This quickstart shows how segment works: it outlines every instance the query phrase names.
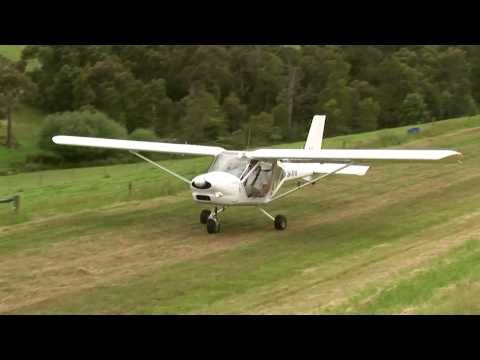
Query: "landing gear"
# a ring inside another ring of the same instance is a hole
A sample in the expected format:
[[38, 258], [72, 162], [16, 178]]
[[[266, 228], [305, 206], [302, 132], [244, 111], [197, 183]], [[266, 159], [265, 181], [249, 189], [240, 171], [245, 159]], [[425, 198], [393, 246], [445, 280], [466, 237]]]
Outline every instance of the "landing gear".
[[224, 211], [224, 207], [219, 209], [217, 207], [212, 211], [208, 210], [204, 210], [202, 211], [200, 216], [200, 220], [202, 224], [206, 224], [208, 234], [215, 234], [220, 232], [221, 227], [220, 223], [218, 219], [218, 214], [219, 214]]
[[215, 218], [211, 218], [207, 220], [207, 232], [210, 234], [220, 233], [220, 228], [221, 227], [219, 221]]
[[274, 228], [277, 230], [282, 231], [286, 229], [287, 227], [287, 221], [286, 217], [282, 215], [278, 215], [275, 217], [274, 217], [268, 213], [268, 212], [263, 209], [259, 207], [258, 209], [267, 217], [274, 223]]
[[212, 212], [213, 211], [207, 210], [202, 210], [201, 214], [200, 215], [200, 223], [205, 225], [207, 222]]
[[287, 227], [287, 220], [285, 216], [281, 215], [277, 215], [275, 218], [274, 222], [274, 226], [276, 230], [282, 231], [286, 229]]

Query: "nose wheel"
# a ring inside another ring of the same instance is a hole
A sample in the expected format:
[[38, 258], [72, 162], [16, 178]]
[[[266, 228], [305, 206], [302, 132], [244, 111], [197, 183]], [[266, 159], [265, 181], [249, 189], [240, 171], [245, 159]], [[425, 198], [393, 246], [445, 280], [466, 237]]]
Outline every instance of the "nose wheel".
[[200, 215], [200, 222], [201, 224], [206, 225], [209, 218], [212, 213], [212, 211], [210, 210], [202, 210], [201, 214]]
[[221, 226], [218, 220], [218, 219], [213, 218], [215, 219], [208, 219], [207, 222], [207, 232], [210, 234], [215, 234], [220, 232], [220, 228]]
[[221, 225], [218, 219], [218, 215], [225, 210], [223, 209], [225, 208], [215, 208], [214, 211], [206, 210], [202, 210], [201, 214], [200, 215], [200, 221], [202, 224], [206, 224], [207, 232], [210, 234], [215, 234], [220, 232], [221, 226]]

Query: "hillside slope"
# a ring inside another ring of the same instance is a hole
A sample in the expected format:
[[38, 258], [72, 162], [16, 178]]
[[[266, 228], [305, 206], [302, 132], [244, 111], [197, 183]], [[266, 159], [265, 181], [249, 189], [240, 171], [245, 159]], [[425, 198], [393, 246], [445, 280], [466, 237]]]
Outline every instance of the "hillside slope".
[[[480, 181], [480, 117], [443, 122], [424, 129], [424, 136], [412, 139], [404, 138], [405, 129], [331, 139], [327, 146], [375, 146], [397, 142], [408, 148], [454, 148], [466, 154], [463, 162], [451, 161], [424, 163], [400, 162], [374, 162], [370, 172], [364, 178], [336, 176], [270, 206], [272, 213], [283, 213], [289, 218], [289, 228], [284, 232], [276, 232], [270, 223], [253, 208], [229, 208], [222, 217], [224, 232], [211, 237], [198, 222], [199, 206], [192, 205], [191, 195], [173, 180], [145, 165], [130, 165], [0, 177], [1, 192], [22, 190], [24, 211], [17, 219], [3, 207], [0, 231], [0, 313], [362, 313], [480, 313], [478, 298], [480, 294], [480, 195], [478, 188]], [[187, 176], [203, 171], [208, 165], [208, 159], [189, 159], [168, 164]], [[133, 194], [126, 192], [130, 181], [134, 184]]]

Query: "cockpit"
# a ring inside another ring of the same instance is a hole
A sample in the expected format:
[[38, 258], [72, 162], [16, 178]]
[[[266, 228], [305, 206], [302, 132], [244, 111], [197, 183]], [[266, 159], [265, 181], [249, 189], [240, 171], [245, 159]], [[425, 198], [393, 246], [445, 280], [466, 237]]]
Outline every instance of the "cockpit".
[[280, 174], [274, 177], [274, 172], [277, 173], [276, 168], [273, 162], [254, 160], [246, 158], [242, 154], [233, 152], [231, 153], [226, 152], [221, 154], [216, 158], [209, 171], [210, 172], [220, 171], [221, 172], [226, 172], [239, 178], [244, 187], [246, 194], [249, 198], [256, 198], [265, 197], [271, 191], [274, 179], [279, 178]]
[[229, 153], [225, 152], [217, 156], [214, 162], [211, 166], [209, 172], [219, 171], [228, 173], [240, 178], [249, 164], [251, 160], [237, 153]]

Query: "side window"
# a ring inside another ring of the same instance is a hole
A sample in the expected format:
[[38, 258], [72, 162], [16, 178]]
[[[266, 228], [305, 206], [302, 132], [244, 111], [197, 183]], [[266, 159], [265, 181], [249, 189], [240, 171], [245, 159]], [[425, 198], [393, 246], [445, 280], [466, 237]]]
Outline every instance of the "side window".
[[274, 167], [272, 163], [266, 162], [259, 162], [257, 167], [255, 162], [254, 166], [250, 166], [249, 174], [246, 179], [245, 183], [245, 187], [248, 197], [263, 197], [267, 195], [272, 187], [273, 173]]

